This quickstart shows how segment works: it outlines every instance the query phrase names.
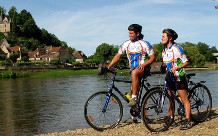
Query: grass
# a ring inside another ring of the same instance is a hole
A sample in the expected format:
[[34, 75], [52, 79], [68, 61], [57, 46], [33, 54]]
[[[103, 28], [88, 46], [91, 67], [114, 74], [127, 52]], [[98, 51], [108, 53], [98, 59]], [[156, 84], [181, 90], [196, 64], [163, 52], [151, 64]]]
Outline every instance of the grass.
[[84, 75], [97, 74], [97, 69], [83, 69], [79, 70], [52, 70], [36, 73], [29, 76], [31, 77], [64, 77], [69, 76]]

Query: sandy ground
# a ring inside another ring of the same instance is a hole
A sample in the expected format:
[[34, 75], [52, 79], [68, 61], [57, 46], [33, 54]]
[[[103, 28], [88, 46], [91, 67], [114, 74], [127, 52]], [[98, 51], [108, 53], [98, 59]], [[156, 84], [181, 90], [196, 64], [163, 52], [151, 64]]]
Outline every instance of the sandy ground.
[[85, 129], [78, 129], [73, 131], [69, 130], [65, 132], [58, 132], [46, 134], [42, 134], [38, 136], [143, 136], [147, 135], [158, 136], [175, 136], [173, 135], [180, 136], [187, 136], [185, 135], [192, 136], [218, 136], [218, 108], [213, 108], [210, 117], [204, 122], [203, 123], [195, 124], [191, 129], [187, 130], [179, 130], [181, 123], [180, 121], [175, 119], [175, 122], [167, 131], [159, 133], [152, 133], [145, 127], [143, 123], [133, 124], [127, 124], [123, 123], [119, 124], [116, 128], [112, 129], [106, 130], [102, 132], [97, 131], [91, 128]]

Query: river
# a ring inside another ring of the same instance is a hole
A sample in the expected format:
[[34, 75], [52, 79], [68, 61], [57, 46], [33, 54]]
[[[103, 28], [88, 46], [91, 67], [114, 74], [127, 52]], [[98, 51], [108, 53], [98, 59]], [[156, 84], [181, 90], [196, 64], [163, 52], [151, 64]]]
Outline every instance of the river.
[[[33, 135], [49, 133], [56, 132], [61, 132], [69, 130], [74, 130], [80, 128], [89, 128], [89, 127], [84, 118], [83, 112], [85, 103], [88, 97], [92, 94], [98, 91], [102, 90], [106, 90], [106, 86], [104, 76], [100, 76], [96, 75], [79, 76], [56, 78], [29, 78], [7, 79], [0, 79], [0, 135], [11, 135], [9, 136], [18, 135], [16, 136], [25, 135]], [[213, 100], [213, 107], [218, 107], [218, 80], [218, 70], [204, 70], [200, 71], [187, 71], [187, 73], [195, 72], [197, 75], [192, 80], [197, 81], [203, 80], [207, 81], [205, 84], [211, 92]], [[163, 76], [157, 75], [153, 75], [148, 78], [149, 83], [153, 84], [157, 84], [159, 81], [162, 82]], [[118, 86], [122, 92], [129, 91], [129, 85], [120, 83], [119, 82]], [[129, 110], [126, 106], [126, 103], [123, 103], [124, 109], [124, 115], [123, 119], [129, 118]], [[128, 79], [130, 75], [124, 74], [120, 74], [120, 78], [124, 79]]]

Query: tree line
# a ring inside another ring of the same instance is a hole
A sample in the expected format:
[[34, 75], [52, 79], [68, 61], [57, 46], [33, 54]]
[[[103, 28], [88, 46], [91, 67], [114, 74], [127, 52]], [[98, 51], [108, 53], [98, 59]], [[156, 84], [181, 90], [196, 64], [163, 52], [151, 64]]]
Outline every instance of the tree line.
[[[186, 55], [188, 59], [190, 64], [188, 65], [191, 67], [202, 67], [204, 66], [206, 62], [212, 62], [214, 58], [212, 53], [217, 53], [218, 51], [215, 46], [210, 47], [210, 46], [204, 43], [200, 42], [196, 44], [188, 42], [184, 42], [186, 43], [182, 43], [178, 44], [181, 45], [184, 50]], [[95, 54], [89, 57], [88, 59], [89, 61], [92, 60], [99, 63], [108, 63], [111, 61], [118, 51], [120, 47], [116, 45], [110, 45], [106, 43], [103, 43], [97, 47], [96, 50]], [[161, 43], [157, 44], [153, 44], [152, 46], [154, 50], [156, 57], [156, 61], [161, 62], [162, 60], [162, 52], [164, 48], [164, 45]], [[118, 68], [126, 68], [130, 65], [129, 64], [126, 54], [124, 54], [116, 66]]]

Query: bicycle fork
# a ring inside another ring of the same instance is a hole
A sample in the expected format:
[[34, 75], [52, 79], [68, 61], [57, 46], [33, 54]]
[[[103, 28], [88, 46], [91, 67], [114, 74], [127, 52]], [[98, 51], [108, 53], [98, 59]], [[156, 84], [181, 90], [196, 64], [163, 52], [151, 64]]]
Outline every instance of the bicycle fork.
[[103, 109], [102, 112], [105, 113], [110, 99], [111, 96], [111, 92], [110, 94], [111, 91], [108, 93]]

